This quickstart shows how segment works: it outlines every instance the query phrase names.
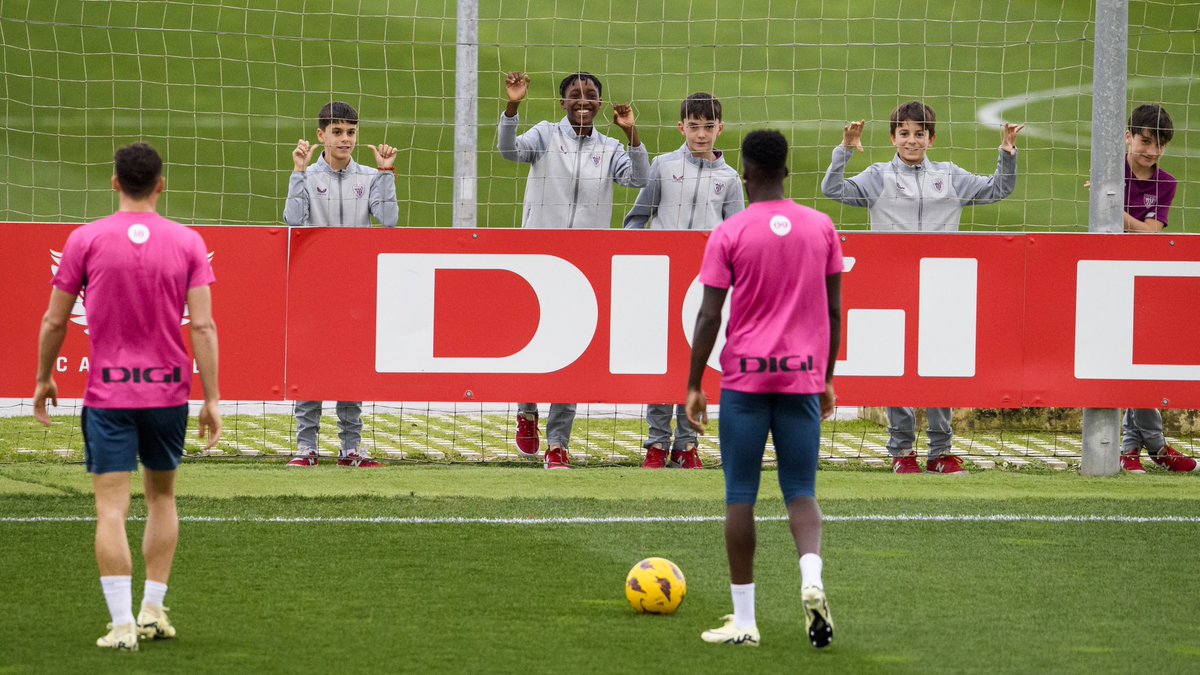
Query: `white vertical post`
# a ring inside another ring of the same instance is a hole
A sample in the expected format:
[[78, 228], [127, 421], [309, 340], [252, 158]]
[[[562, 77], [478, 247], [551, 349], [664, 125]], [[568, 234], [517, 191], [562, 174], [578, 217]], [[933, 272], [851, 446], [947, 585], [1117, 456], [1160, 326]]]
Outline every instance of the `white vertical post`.
[[478, 121], [477, 112], [478, 90], [478, 0], [457, 0], [456, 90], [454, 156], [453, 213], [453, 227], [477, 227], [477, 177]]
[[[1128, 16], [1128, 0], [1096, 0], [1094, 49], [1091, 162], [1090, 170], [1089, 233], [1119, 233], [1123, 231], [1124, 195], [1124, 138], [1127, 82]], [[1084, 475], [1105, 476], [1119, 474], [1119, 454], [1121, 446], [1120, 409], [1084, 409], [1083, 414], [1083, 448], [1080, 471]]]

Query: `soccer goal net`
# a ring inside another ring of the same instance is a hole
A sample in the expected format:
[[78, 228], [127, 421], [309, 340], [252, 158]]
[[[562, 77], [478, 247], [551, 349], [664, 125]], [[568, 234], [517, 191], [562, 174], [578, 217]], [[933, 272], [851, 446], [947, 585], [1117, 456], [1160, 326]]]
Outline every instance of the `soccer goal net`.
[[[788, 196], [830, 213], [840, 229], [867, 229], [867, 210], [841, 206], [820, 196], [820, 181], [849, 120], [864, 120], [863, 151], [851, 160], [851, 173], [894, 155], [887, 119], [897, 103], [919, 99], [937, 111], [935, 157], [984, 175], [994, 171], [1003, 122], [1022, 123], [1019, 193], [1001, 203], [963, 212], [962, 229], [993, 232], [1081, 232], [1087, 230], [1094, 12], [1092, 0], [893, 0], [626, 2], [611, 0], [503, 0], [478, 4], [475, 226], [482, 228], [518, 227], [528, 167], [503, 160], [496, 150], [498, 120], [505, 103], [504, 73], [518, 70], [530, 75], [529, 95], [520, 108], [521, 127], [562, 117], [558, 84], [566, 74], [585, 70], [600, 77], [606, 104], [633, 103], [642, 140], [652, 156], [680, 148], [679, 109], [682, 98], [703, 90], [722, 100], [725, 131], [716, 144], [736, 168], [741, 137], [752, 129], [779, 128], [791, 144]], [[450, 0], [234, 0], [137, 2], [130, 0], [5, 0], [0, 6], [0, 222], [81, 223], [110, 213], [117, 204], [109, 183], [114, 147], [145, 140], [163, 151], [169, 187], [160, 205], [164, 216], [189, 224], [279, 226], [297, 139], [315, 141], [317, 110], [332, 98], [349, 102], [361, 113], [359, 160], [371, 160], [365, 143], [387, 143], [399, 149], [395, 170], [401, 226], [442, 227], [452, 224], [455, 174], [457, 15]], [[1200, 178], [1192, 119], [1200, 115], [1197, 57], [1200, 52], [1200, 1], [1133, 0], [1129, 3], [1128, 106], [1160, 102], [1174, 117], [1176, 135], [1161, 163], [1181, 184], [1169, 225], [1174, 233], [1200, 230], [1200, 204], [1186, 186]], [[507, 458], [514, 408], [368, 405], [367, 436], [404, 458]], [[636, 458], [645, 434], [643, 407], [581, 407], [576, 430], [597, 462]], [[292, 416], [270, 403], [238, 406], [228, 449], [270, 455], [294, 448]], [[28, 422], [28, 401], [12, 401], [0, 426], [24, 424], [21, 434], [5, 432], [0, 454], [79, 450], [69, 424], [47, 435]], [[846, 423], [856, 443], [830, 438], [827, 458], [884, 458], [881, 436]], [[1025, 443], [1028, 457], [1078, 456], [1078, 447], [1044, 439]], [[632, 206], [637, 190], [616, 190], [613, 227]], [[596, 123], [605, 134], [624, 140], [607, 107]], [[980, 461], [1005, 443], [981, 440]], [[32, 371], [1, 376], [31, 378]]]

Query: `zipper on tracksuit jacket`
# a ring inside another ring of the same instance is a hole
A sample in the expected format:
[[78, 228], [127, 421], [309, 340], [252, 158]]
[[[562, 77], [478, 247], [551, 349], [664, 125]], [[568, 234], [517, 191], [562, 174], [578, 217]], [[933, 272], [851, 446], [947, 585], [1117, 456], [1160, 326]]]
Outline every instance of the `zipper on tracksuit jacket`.
[[577, 136], [577, 160], [574, 175], [573, 196], [569, 213], [568, 228], [573, 228], [573, 224], [577, 208], [579, 187], [582, 153], [582, 149], [585, 139], [583, 136]]
[[[703, 165], [698, 166], [698, 171], [695, 190], [693, 195], [691, 215], [689, 219], [688, 229], [694, 229], [694, 221], [696, 212], [699, 190], [701, 183], [703, 169]], [[686, 176], [686, 166], [690, 163], [685, 159], [684, 163], [685, 173]]]

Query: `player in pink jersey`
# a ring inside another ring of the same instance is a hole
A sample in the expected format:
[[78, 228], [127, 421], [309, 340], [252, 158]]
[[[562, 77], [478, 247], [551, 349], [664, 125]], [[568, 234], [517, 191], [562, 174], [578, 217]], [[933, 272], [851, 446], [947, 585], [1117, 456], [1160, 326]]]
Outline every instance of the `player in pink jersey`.
[[836, 399], [832, 379], [835, 360], [840, 346], [842, 251], [830, 217], [784, 198], [788, 145], [778, 131], [758, 131], [747, 134], [742, 146], [743, 176], [751, 206], [720, 224], [709, 238], [699, 276], [705, 292], [695, 329], [688, 386], [688, 419], [703, 434], [707, 421], [707, 399], [701, 383], [721, 322], [721, 314], [727, 293], [733, 288], [725, 345], [720, 357], [722, 380], [719, 433], [726, 484], [725, 534], [734, 610], [722, 627], [703, 632], [705, 642], [757, 646], [760, 642], [755, 616], [753, 562], [756, 544], [754, 513], [767, 434], [771, 432], [777, 456], [778, 477], [800, 561], [803, 603], [809, 640], [818, 649], [831, 643], [834, 630], [821, 578], [821, 512], [814, 496], [821, 421], [833, 413]]
[[[68, 238], [40, 332], [38, 373], [34, 401], [35, 418], [49, 426], [47, 401], [57, 407], [57, 387], [52, 375], [76, 297], [84, 291], [91, 349], [90, 370], [81, 416], [87, 469], [93, 476], [97, 516], [95, 548], [102, 586], [112, 619], [109, 633], [96, 641], [99, 647], [137, 651], [139, 638], [160, 639], [176, 635], [163, 604], [178, 538], [178, 519], [174, 494], [175, 472], [183, 453], [192, 367], [179, 330], [187, 307], [190, 312], [190, 334], [206, 397], [199, 413], [199, 432], [213, 448], [221, 434], [217, 373], [218, 347], [209, 286], [215, 280], [200, 235], [157, 214], [156, 205], [164, 187], [161, 159], [153, 147], [139, 142], [116, 151], [113, 186], [120, 196], [118, 213], [76, 229]], [[125, 527], [130, 501], [130, 476], [141, 458], [147, 516], [143, 544], [146, 575], [144, 600], [136, 620], [132, 612], [132, 565]]]

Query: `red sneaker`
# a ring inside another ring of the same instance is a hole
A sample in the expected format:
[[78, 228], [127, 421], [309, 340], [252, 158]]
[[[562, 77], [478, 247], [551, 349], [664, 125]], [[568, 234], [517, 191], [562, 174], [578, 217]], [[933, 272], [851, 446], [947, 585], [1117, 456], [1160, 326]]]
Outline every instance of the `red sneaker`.
[[646, 450], [645, 458], [641, 466], [644, 469], [662, 469], [666, 467], [667, 451], [660, 447], [656, 446], [652, 446]]
[[1132, 473], [1145, 474], [1146, 472], [1139, 455], [1138, 451], [1126, 453], [1121, 453], [1120, 458], [1120, 468], [1127, 473]]
[[318, 458], [317, 453], [315, 451], [297, 455], [285, 465], [288, 467], [299, 467], [304, 468], [316, 466], [318, 462]]
[[363, 456], [356, 452], [338, 458], [337, 465], [342, 467], [365, 468], [383, 468], [382, 464], [367, 457]]
[[952, 474], [963, 474], [967, 473], [963, 467], [962, 459], [952, 454], [942, 454], [932, 459], [927, 462], [926, 470], [931, 473]]
[[520, 453], [530, 456], [536, 455], [540, 447], [537, 413], [517, 413], [517, 429], [515, 437], [515, 442]]
[[545, 468], [549, 470], [563, 470], [571, 468], [569, 456], [565, 448], [555, 447], [547, 450], [545, 457]]
[[919, 474], [923, 473], [919, 464], [917, 462], [916, 453], [899, 457], [894, 457], [892, 462], [894, 474]]
[[703, 465], [697, 450], [694, 446], [688, 446], [684, 451], [672, 451], [671, 455], [670, 466], [673, 468], [688, 469], [704, 469]]
[[1167, 444], [1159, 454], [1150, 454], [1150, 458], [1157, 464], [1166, 468], [1171, 472], [1192, 472], [1196, 470], [1197, 466], [1197, 462], [1194, 458], [1181, 454]]

